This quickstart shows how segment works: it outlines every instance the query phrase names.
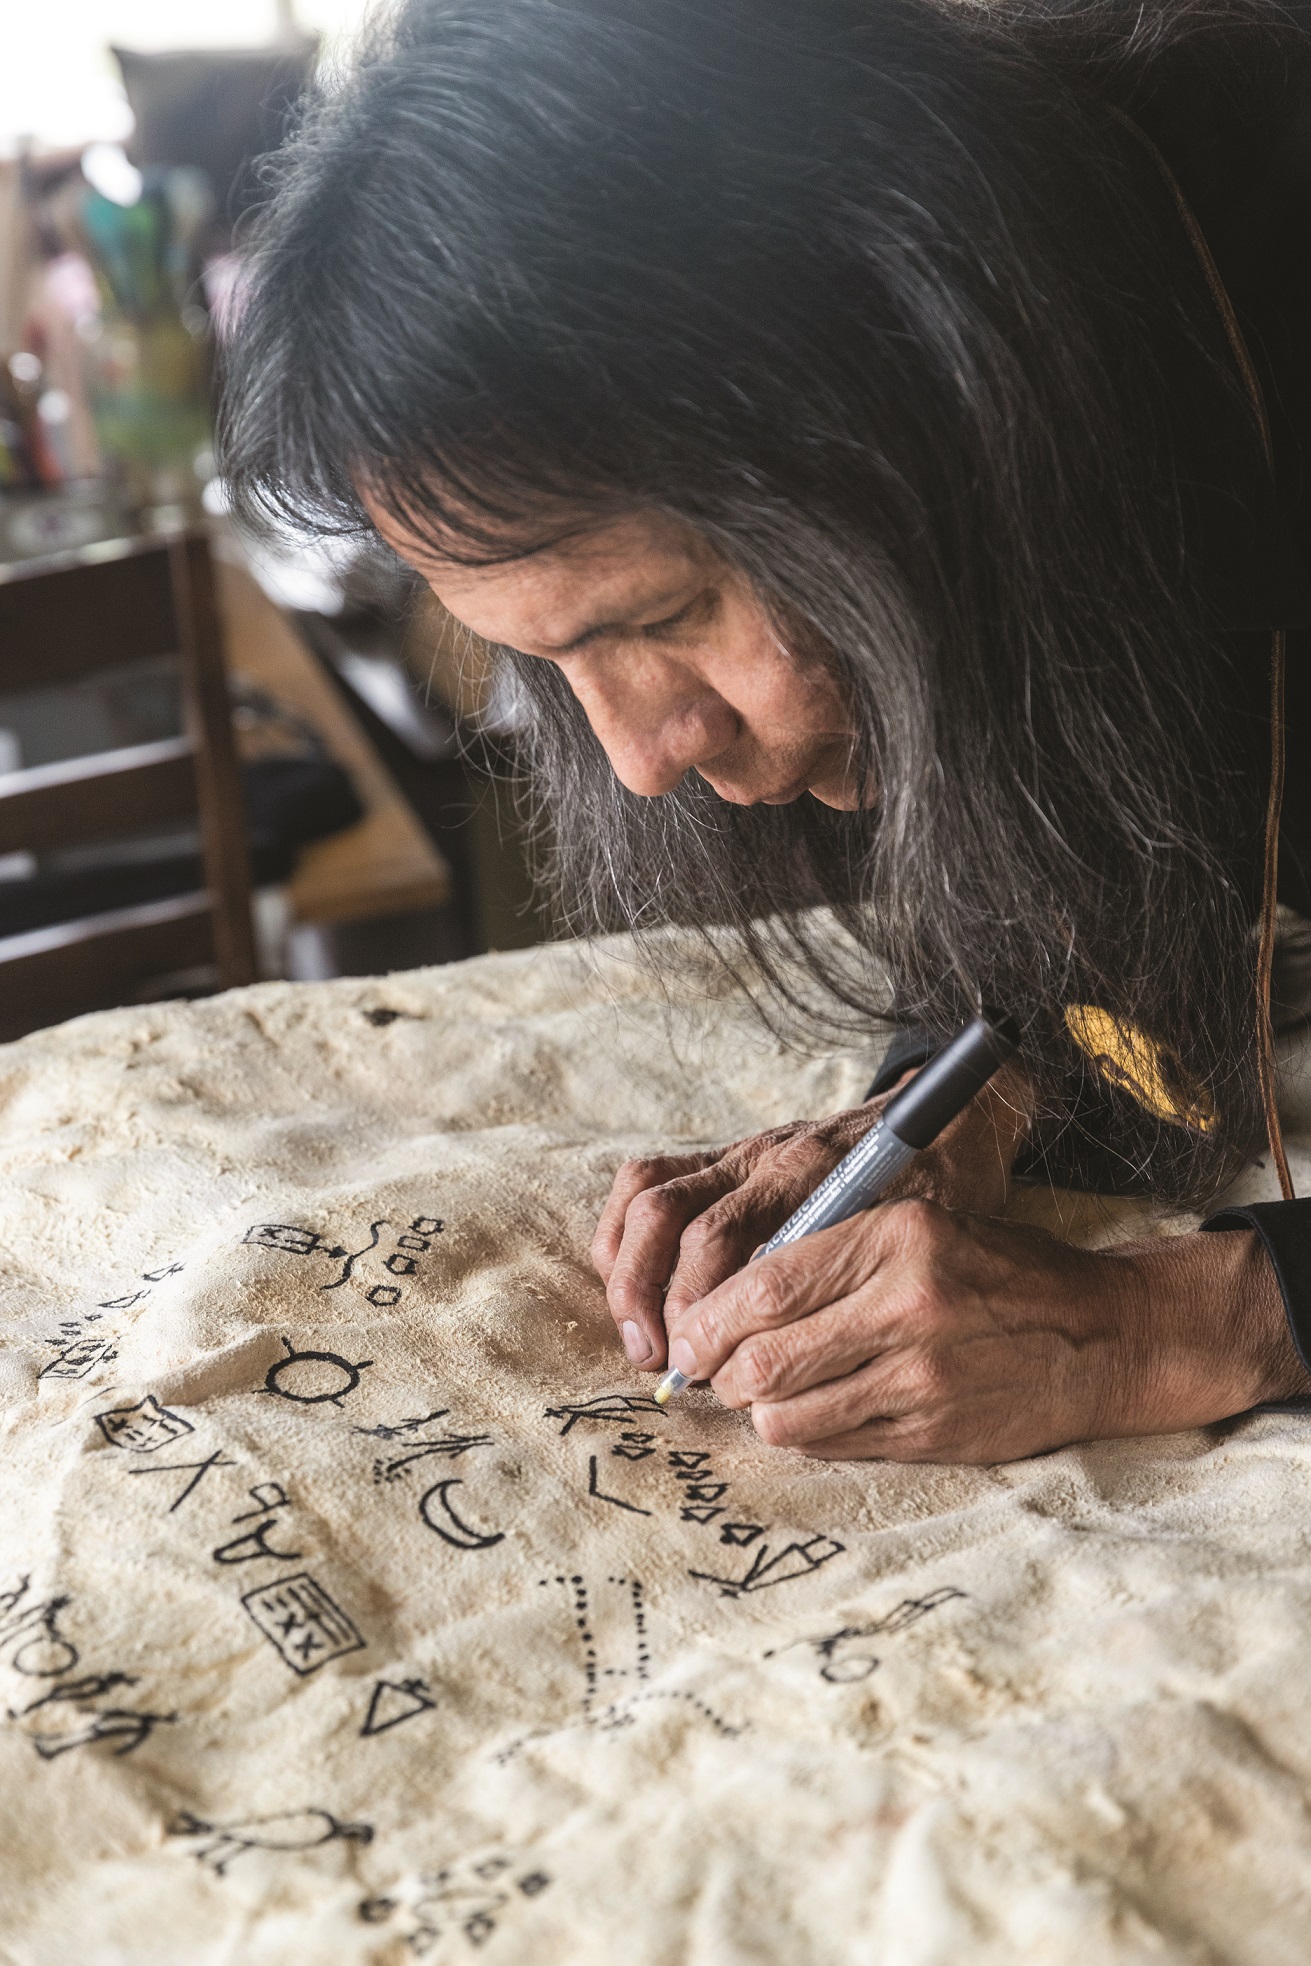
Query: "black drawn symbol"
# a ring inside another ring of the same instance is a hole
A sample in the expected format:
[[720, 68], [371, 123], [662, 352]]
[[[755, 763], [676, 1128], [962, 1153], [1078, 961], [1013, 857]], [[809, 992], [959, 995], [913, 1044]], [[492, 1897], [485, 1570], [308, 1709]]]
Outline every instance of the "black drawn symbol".
[[[410, 1232], [418, 1236], [431, 1237], [442, 1232], [444, 1228], [444, 1222], [439, 1218], [420, 1216], [413, 1219], [409, 1225]], [[398, 1239], [402, 1247], [411, 1246], [404, 1236]]]
[[98, 1305], [99, 1310], [113, 1310], [120, 1311], [132, 1308], [147, 1297], [149, 1292], [145, 1290], [138, 1290], [111, 1300], [105, 1300]]
[[398, 1252], [391, 1253], [385, 1260], [384, 1267], [394, 1275], [407, 1276], [415, 1274], [418, 1267], [416, 1257]]
[[361, 1901], [357, 1907], [357, 1915], [361, 1921], [371, 1925], [385, 1923], [399, 1907], [399, 1901], [385, 1896], [375, 1896]]
[[256, 1504], [255, 1508], [232, 1517], [234, 1524], [268, 1512], [290, 1506], [290, 1499], [282, 1485], [274, 1481], [254, 1484], [247, 1492]]
[[624, 1703], [621, 1712], [617, 1717], [619, 1724], [631, 1724], [635, 1717], [632, 1709], [651, 1702], [675, 1701], [686, 1704], [710, 1723], [717, 1733], [729, 1739], [736, 1739], [748, 1730], [749, 1723], [732, 1725], [689, 1689], [650, 1689], [630, 1696]]
[[493, 1444], [493, 1437], [487, 1434], [475, 1435], [447, 1434], [428, 1440], [412, 1441], [405, 1452], [390, 1459], [381, 1456], [373, 1463], [373, 1476], [375, 1483], [390, 1483], [404, 1477], [412, 1465], [432, 1455], [455, 1459], [470, 1451]]
[[380, 1679], [373, 1689], [366, 1718], [360, 1730], [361, 1739], [379, 1735], [425, 1711], [435, 1709], [436, 1701], [423, 1679], [415, 1677], [395, 1683]]
[[844, 1546], [830, 1538], [815, 1535], [803, 1542], [793, 1542], [771, 1556], [769, 1546], [762, 1547], [756, 1554], [747, 1572], [740, 1578], [730, 1578], [710, 1573], [690, 1571], [691, 1577], [719, 1585], [722, 1595], [733, 1599], [811, 1574], [844, 1550]]
[[625, 1500], [617, 1496], [605, 1493], [598, 1487], [598, 1458], [594, 1453], [589, 1459], [589, 1477], [588, 1492], [589, 1496], [627, 1511], [644, 1516], [650, 1516], [652, 1511]]
[[255, 1225], [248, 1230], [242, 1239], [243, 1244], [270, 1248], [301, 1256], [322, 1255], [333, 1260], [347, 1256], [344, 1247], [334, 1245], [330, 1246], [319, 1232], [296, 1225], [267, 1223]]
[[58, 1617], [71, 1600], [65, 1595], [30, 1604], [25, 1602], [31, 1579], [24, 1576], [14, 1590], [0, 1597], [0, 1651], [15, 1647], [9, 1658], [11, 1668], [26, 1676], [56, 1678], [73, 1669], [79, 1661], [78, 1649], [58, 1630]]
[[[532, 1899], [552, 1884], [550, 1876], [539, 1868], [514, 1879], [511, 1858], [498, 1856], [457, 1869], [446, 1869], [422, 1879], [423, 1892], [407, 1911], [414, 1924], [404, 1937], [409, 1950], [416, 1958], [424, 1958], [441, 1945], [444, 1937], [458, 1932], [471, 1948], [480, 1948], [493, 1936], [508, 1907], [514, 1905], [512, 1886], [525, 1899]], [[358, 1909], [365, 1922], [378, 1922], [402, 1907], [395, 1901], [365, 1901]], [[387, 1911], [380, 1916], [365, 1909], [375, 1903], [387, 1902]]]
[[149, 1395], [132, 1406], [106, 1411], [95, 1416], [105, 1440], [111, 1445], [138, 1453], [151, 1453], [194, 1430], [191, 1423], [159, 1404], [153, 1395]]
[[668, 1454], [669, 1465], [680, 1472], [676, 1478], [686, 1479], [688, 1473], [704, 1468], [711, 1458], [709, 1452], [705, 1451], [670, 1450]]
[[398, 1250], [425, 1253], [431, 1248], [431, 1240], [427, 1237], [417, 1237], [411, 1234], [403, 1234], [397, 1238]]
[[116, 1707], [93, 1710], [90, 1702], [137, 1682], [135, 1676], [113, 1670], [72, 1681], [66, 1677], [78, 1664], [79, 1652], [58, 1630], [58, 1616], [70, 1601], [66, 1595], [28, 1604], [30, 1577], [24, 1576], [15, 1588], [0, 1595], [0, 1650], [10, 1651], [9, 1665], [23, 1676], [61, 1681], [27, 1704], [8, 1709], [10, 1719], [18, 1721], [45, 1709], [51, 1723], [75, 1714], [79, 1717], [63, 1727], [48, 1725], [28, 1734], [38, 1755], [47, 1762], [74, 1749], [101, 1741], [116, 1741], [116, 1758], [134, 1752], [158, 1725], [175, 1724], [180, 1716]]
[[612, 1456], [636, 1462], [654, 1455], [657, 1450], [650, 1444], [657, 1437], [652, 1433], [636, 1431], [627, 1431], [621, 1434], [618, 1444], [612, 1445], [611, 1452]]
[[61, 1352], [43, 1368], [39, 1375], [40, 1379], [63, 1379], [74, 1380], [84, 1378], [96, 1365], [112, 1362], [117, 1356], [116, 1349], [109, 1340], [81, 1339]]
[[[353, 1363], [338, 1354], [311, 1350], [297, 1351], [285, 1336], [281, 1339], [287, 1355], [269, 1368], [263, 1388], [265, 1392], [302, 1404], [332, 1403], [337, 1406], [358, 1387], [362, 1371], [374, 1363], [366, 1360]], [[289, 1382], [283, 1384], [284, 1376], [288, 1376]]]
[[725, 1483], [698, 1483], [687, 1486], [684, 1492], [689, 1502], [700, 1505], [707, 1505], [716, 1503], [728, 1492], [729, 1484]]
[[180, 1716], [176, 1713], [167, 1714], [111, 1708], [94, 1712], [85, 1727], [71, 1734], [38, 1732], [30, 1736], [38, 1754], [48, 1761], [74, 1749], [108, 1740], [121, 1742], [113, 1751], [114, 1758], [121, 1758], [131, 1753], [148, 1739], [156, 1726], [176, 1723]]
[[[504, 1532], [482, 1534], [472, 1529], [460, 1519], [449, 1500], [449, 1490], [462, 1484], [460, 1478], [446, 1478], [426, 1491], [419, 1503], [419, 1512], [426, 1525], [453, 1547], [472, 1550], [491, 1548], [504, 1540]], [[440, 1511], [441, 1519], [434, 1519], [433, 1507]]]
[[162, 1267], [153, 1272], [143, 1273], [143, 1280], [149, 1283], [158, 1283], [172, 1275], [180, 1274], [184, 1266], [178, 1263], [173, 1263]]
[[252, 1620], [288, 1666], [301, 1676], [310, 1674], [329, 1661], [364, 1648], [366, 1642], [353, 1623], [309, 1573], [301, 1573], [249, 1592], [240, 1599]]
[[740, 1547], [747, 1547], [765, 1533], [763, 1525], [743, 1523], [730, 1523], [721, 1525], [719, 1537], [721, 1544]]
[[398, 1286], [378, 1284], [372, 1287], [366, 1294], [366, 1301], [380, 1308], [389, 1308], [399, 1301], [402, 1293]]
[[267, 1537], [276, 1525], [276, 1516], [268, 1515], [258, 1522], [254, 1528], [212, 1551], [213, 1561], [225, 1565], [233, 1565], [257, 1559], [295, 1560], [303, 1556], [301, 1551], [279, 1551], [268, 1546]]
[[869, 1677], [879, 1667], [880, 1659], [876, 1654], [843, 1652], [841, 1648], [848, 1641], [867, 1638], [873, 1634], [873, 1627], [846, 1627], [822, 1640], [813, 1642], [823, 1662], [819, 1675], [830, 1684], [847, 1684], [858, 1683]]
[[373, 1427], [353, 1427], [352, 1431], [368, 1437], [389, 1440], [409, 1436], [426, 1426], [448, 1415], [450, 1409], [437, 1409], [423, 1416], [410, 1417], [392, 1425], [381, 1424]]
[[385, 1027], [402, 1018], [405, 1014], [398, 1010], [379, 1007], [365, 1009], [362, 1014], [369, 1023], [377, 1028]]
[[[858, 1625], [851, 1625], [816, 1639], [798, 1639], [793, 1645], [810, 1645], [821, 1660], [820, 1677], [830, 1684], [854, 1684], [869, 1678], [880, 1666], [880, 1658], [869, 1651], [853, 1652], [842, 1649], [854, 1642], [901, 1632], [953, 1599], [963, 1599], [967, 1594], [954, 1587], [946, 1586], [919, 1598], [904, 1599], [881, 1619]], [[762, 1655], [767, 1658], [777, 1655], [771, 1650]]]
[[680, 1520], [691, 1522], [704, 1526], [709, 1524], [720, 1515], [727, 1512], [723, 1506], [700, 1506], [690, 1505], [680, 1508]]
[[948, 1601], [965, 1598], [968, 1594], [955, 1587], [943, 1586], [921, 1598], [904, 1599], [888, 1614], [869, 1629], [871, 1633], [888, 1634], [898, 1633], [916, 1623]]
[[157, 1474], [163, 1472], [193, 1472], [191, 1480], [183, 1487], [166, 1512], [171, 1513], [176, 1511], [202, 1480], [205, 1474], [214, 1468], [236, 1466], [236, 1462], [224, 1456], [220, 1450], [216, 1450], [201, 1462], [186, 1464], [170, 1463], [130, 1469], [129, 1474], [134, 1476]]
[[169, 1824], [168, 1835], [211, 1839], [191, 1854], [219, 1876], [223, 1876], [232, 1862], [246, 1851], [260, 1850], [278, 1853], [300, 1853], [323, 1846], [337, 1839], [368, 1844], [375, 1834], [371, 1825], [364, 1823], [342, 1823], [327, 1811], [309, 1808], [226, 1824], [214, 1824], [184, 1811]]
[[388, 1225], [386, 1218], [381, 1218], [371, 1224], [370, 1241], [359, 1249], [349, 1254], [342, 1249], [333, 1253], [345, 1257], [341, 1274], [336, 1280], [320, 1287], [325, 1291], [340, 1288], [350, 1279], [355, 1263], [362, 1257], [377, 1247], [381, 1228]]
[[596, 1421], [606, 1424], [627, 1422], [633, 1415], [650, 1413], [653, 1417], [666, 1418], [666, 1410], [651, 1396], [615, 1393], [599, 1395], [587, 1401], [546, 1409], [544, 1417], [564, 1421], [559, 1431], [562, 1438], [579, 1422]]
[[30, 1587], [30, 1572], [20, 1577], [18, 1583], [10, 1589], [0, 1593], [0, 1636], [7, 1629], [11, 1618], [21, 1605]]
[[139, 1683], [137, 1676], [116, 1672], [109, 1672], [71, 1681], [65, 1680], [25, 1706], [17, 1709], [11, 1707], [7, 1710], [10, 1720], [18, 1720], [48, 1705], [60, 1703], [75, 1703], [84, 1705], [121, 1686], [129, 1686]]
[[[617, 1689], [602, 1682], [634, 1679], [644, 1683], [650, 1676], [644, 1585], [639, 1580], [621, 1576], [609, 1576], [604, 1580], [611, 1590], [599, 1589], [594, 1595], [581, 1573], [569, 1576], [557, 1575], [553, 1581], [568, 1592], [573, 1620], [583, 1655], [584, 1688], [581, 1702], [583, 1719], [590, 1725], [597, 1723], [596, 1703], [603, 1691], [613, 1693]], [[613, 1700], [606, 1705], [606, 1719], [613, 1723], [615, 1710]]]

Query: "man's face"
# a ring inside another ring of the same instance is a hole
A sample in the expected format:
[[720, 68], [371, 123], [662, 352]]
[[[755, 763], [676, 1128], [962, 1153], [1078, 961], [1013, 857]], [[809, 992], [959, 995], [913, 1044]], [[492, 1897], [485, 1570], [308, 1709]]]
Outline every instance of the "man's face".
[[748, 581], [715, 555], [691, 530], [656, 515], [631, 515], [515, 561], [472, 568], [444, 559], [382, 512], [373, 513], [383, 537], [422, 574], [447, 610], [479, 636], [559, 667], [622, 783], [641, 797], [667, 793], [695, 769], [726, 802], [788, 804], [808, 791], [828, 806], [854, 810], [861, 802], [851, 767], [852, 721], [834, 680], [820, 661], [788, 650]]

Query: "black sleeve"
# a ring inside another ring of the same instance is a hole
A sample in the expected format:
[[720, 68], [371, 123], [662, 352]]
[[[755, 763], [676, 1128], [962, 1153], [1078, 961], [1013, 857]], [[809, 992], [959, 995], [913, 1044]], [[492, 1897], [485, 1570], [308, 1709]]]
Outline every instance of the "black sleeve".
[[1202, 1224], [1204, 1231], [1249, 1228], [1259, 1236], [1271, 1260], [1280, 1289], [1290, 1332], [1303, 1365], [1311, 1372], [1311, 1198], [1268, 1202], [1223, 1209]]
[[877, 1074], [864, 1096], [867, 1101], [891, 1090], [906, 1071], [923, 1066], [935, 1056], [941, 1047], [940, 1042], [925, 1032], [909, 1028], [900, 1028], [895, 1031], [889, 1049]]

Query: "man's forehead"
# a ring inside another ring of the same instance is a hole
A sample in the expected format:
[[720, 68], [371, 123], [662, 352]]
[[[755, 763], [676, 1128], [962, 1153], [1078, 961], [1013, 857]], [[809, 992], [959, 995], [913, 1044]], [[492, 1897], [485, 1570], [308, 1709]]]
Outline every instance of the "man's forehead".
[[385, 514], [374, 515], [384, 538], [422, 573], [447, 610], [490, 640], [531, 640], [553, 645], [568, 643], [590, 627], [646, 608], [686, 582], [709, 555], [693, 533], [656, 515], [627, 515], [608, 524], [574, 532], [533, 552], [501, 562], [474, 566], [440, 555], [427, 540], [406, 532]]

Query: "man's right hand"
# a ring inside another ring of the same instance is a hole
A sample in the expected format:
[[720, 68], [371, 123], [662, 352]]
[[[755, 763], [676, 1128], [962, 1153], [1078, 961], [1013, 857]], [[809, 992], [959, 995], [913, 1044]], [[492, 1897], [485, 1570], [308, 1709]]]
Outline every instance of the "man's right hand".
[[[593, 1260], [606, 1286], [608, 1303], [629, 1359], [646, 1369], [661, 1369], [666, 1359], [666, 1326], [746, 1263], [880, 1117], [894, 1091], [859, 1107], [820, 1121], [797, 1121], [708, 1153], [625, 1161], [619, 1169], [592, 1244]], [[1030, 1124], [1031, 1104], [1027, 1081], [1018, 1066], [1007, 1066], [887, 1191], [887, 1199], [920, 1196], [975, 1214], [996, 1214], [1005, 1202], [1014, 1158]]]

